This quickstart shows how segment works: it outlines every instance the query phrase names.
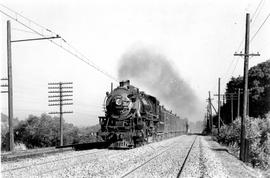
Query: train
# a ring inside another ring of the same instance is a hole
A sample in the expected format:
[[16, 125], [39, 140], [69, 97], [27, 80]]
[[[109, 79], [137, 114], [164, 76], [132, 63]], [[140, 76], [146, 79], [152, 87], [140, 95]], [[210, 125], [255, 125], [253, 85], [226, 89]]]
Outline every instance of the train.
[[106, 92], [106, 96], [104, 102], [104, 116], [99, 116], [100, 129], [98, 133], [99, 137], [101, 137], [104, 142], [109, 143], [109, 148], [120, 149], [128, 149], [138, 147], [161, 138], [166, 135], [174, 135], [183, 133], [187, 133], [188, 125], [187, 119], [182, 119], [171, 111], [167, 110], [164, 106], [162, 106], [157, 98], [146, 93], [131, 85], [129, 80], [119, 82], [119, 86], [109, 92]]

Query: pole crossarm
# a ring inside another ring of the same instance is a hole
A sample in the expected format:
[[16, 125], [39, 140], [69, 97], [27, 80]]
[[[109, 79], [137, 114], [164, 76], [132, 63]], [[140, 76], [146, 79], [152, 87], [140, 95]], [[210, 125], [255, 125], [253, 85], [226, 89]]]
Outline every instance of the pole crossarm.
[[[48, 87], [48, 89], [59, 89], [60, 87]], [[63, 89], [73, 89], [73, 87], [61, 87]]]
[[54, 102], [67, 101], [72, 101], [72, 99], [57, 99], [55, 100], [49, 100], [49, 102]]
[[42, 40], [46, 40], [51, 39], [62, 38], [58, 35], [53, 37], [38, 38], [25, 39], [17, 40], [13, 40], [11, 41], [12, 43], [19, 42], [33, 41]]
[[66, 97], [72, 96], [74, 95], [60, 95], [62, 96], [58, 95], [52, 95], [47, 97], [52, 98]]
[[[61, 93], [72, 93], [74, 91], [61, 91]], [[60, 91], [50, 91], [47, 93], [60, 93]]]
[[48, 85], [53, 85], [66, 84], [73, 84], [73, 82], [57, 82], [59, 83], [54, 82], [52, 83], [48, 83]]
[[242, 56], [247, 57], [260, 56], [260, 54], [258, 53], [245, 54], [241, 53], [235, 53], [234, 56]]
[[55, 104], [50, 104], [47, 106], [54, 106], [67, 105], [73, 105], [73, 103], [53, 103]]
[[49, 112], [49, 114], [70, 114], [75, 112], [72, 111], [66, 111], [62, 112], [61, 113], [59, 112]]

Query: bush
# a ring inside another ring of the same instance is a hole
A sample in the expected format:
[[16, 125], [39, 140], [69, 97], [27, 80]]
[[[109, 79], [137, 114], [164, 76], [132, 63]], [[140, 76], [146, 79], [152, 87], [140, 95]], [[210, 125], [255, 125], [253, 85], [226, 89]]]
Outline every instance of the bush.
[[[16, 146], [15, 150], [19, 150], [36, 148], [49, 147], [59, 145], [59, 129], [60, 125], [58, 117], [52, 117], [43, 113], [41, 116], [37, 116], [31, 115], [25, 120], [18, 121], [18, 122], [14, 127], [14, 141]], [[97, 125], [91, 126], [89, 127], [79, 128], [69, 123], [65, 123], [63, 120], [63, 125], [64, 129], [63, 138], [64, 145], [74, 144], [81, 143], [87, 143], [92, 142], [99, 141], [94, 133], [98, 132], [101, 126]], [[9, 150], [9, 137], [8, 126], [4, 131], [3, 129], [3, 125], [2, 123], [1, 142], [1, 151]]]
[[[254, 166], [259, 167], [265, 169], [270, 168], [270, 114], [265, 118], [247, 118], [246, 123], [246, 136], [250, 143], [249, 162]], [[215, 136], [218, 142], [226, 145], [232, 148], [235, 154], [239, 155], [240, 142], [241, 126], [241, 119], [239, 118], [229, 125], [225, 125], [220, 128], [220, 133], [218, 136], [216, 128], [213, 133]]]

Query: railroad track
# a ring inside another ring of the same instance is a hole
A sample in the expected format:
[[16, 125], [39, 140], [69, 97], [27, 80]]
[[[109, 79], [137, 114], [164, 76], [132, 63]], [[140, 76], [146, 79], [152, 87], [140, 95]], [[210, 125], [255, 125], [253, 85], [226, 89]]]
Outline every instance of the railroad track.
[[[157, 154], [141, 164], [137, 166], [131, 170], [125, 173], [125, 174], [119, 177], [123, 178], [126, 177], [130, 175], [136, 171], [138, 171], [138, 170], [152, 161], [156, 159], [163, 154], [172, 148], [177, 144], [179, 143], [174, 143], [176, 144], [173, 144]], [[196, 142], [197, 136], [196, 136], [193, 141], [187, 153], [180, 169], [177, 175], [177, 178], [179, 178], [180, 177], [185, 165], [188, 158], [193, 147], [195, 142]]]
[[57, 149], [54, 147], [48, 147], [50, 148], [45, 148], [39, 149], [29, 150], [14, 152], [2, 153], [1, 156], [1, 162], [14, 161], [18, 159], [28, 158], [33, 157], [38, 157], [38, 156], [51, 154], [64, 152], [73, 150], [71, 149], [73, 148], [69, 148]]
[[191, 146], [190, 147], [188, 152], [181, 167], [178, 173], [177, 178], [179, 178], [183, 170], [187, 160], [193, 147], [195, 142], [197, 138], [197, 136], [196, 136]]
[[56, 159], [52, 160], [39, 163], [28, 165], [18, 167], [9, 169], [4, 169], [6, 170], [1, 171], [1, 173], [5, 173], [6, 172], [18, 170], [22, 169], [26, 169], [34, 166], [39, 166], [49, 164], [55, 163], [60, 161], [64, 161], [70, 159], [86, 156], [97, 153], [104, 152], [105, 150], [100, 151], [99, 149], [99, 151], [91, 152], [92, 153], [87, 153], [71, 156], [66, 157], [64, 158]]
[[[59, 177], [80, 175], [83, 177], [104, 175], [105, 177], [112, 175], [119, 177], [128, 177], [145, 173], [149, 175], [159, 175], [164, 177], [166, 175], [177, 176], [179, 177], [184, 169], [184, 165], [189, 163], [190, 158], [188, 159], [189, 155], [193, 155], [192, 147], [197, 144], [195, 136], [191, 136], [190, 138], [184, 137], [168, 143], [149, 145], [144, 150], [141, 146], [137, 151], [136, 149], [126, 150], [110, 150], [106, 149], [98, 150], [90, 150], [79, 152], [73, 152], [54, 155], [47, 157], [43, 157], [40, 159], [28, 159], [17, 162], [5, 163], [2, 166], [2, 177], [26, 177], [33, 176], [42, 177], [50, 176]], [[164, 163], [170, 166], [164, 167]], [[148, 172], [149, 169], [151, 173]]]
[[[73, 167], [74, 166], [82, 165], [88, 162], [91, 162], [93, 160], [98, 159], [98, 157], [94, 157], [90, 159], [89, 158], [84, 160], [80, 160], [79, 162], [76, 162], [72, 164], [70, 164], [67, 166], [61, 166], [54, 169], [52, 169], [45, 171], [40, 172], [37, 176], [39, 177], [43, 177], [43, 176], [47, 177], [44, 175], [51, 173], [59, 171], [64, 169]], [[101, 153], [108, 152], [108, 155], [110, 151], [110, 157], [112, 153], [111, 152], [116, 150], [102, 150], [104, 151], [94, 152], [97, 153]], [[79, 157], [91, 155], [90, 153], [88, 154], [78, 156], [74, 156], [73, 158], [77, 158]], [[118, 150], [120, 152], [116, 152], [115, 155], [121, 154], [121, 149], [120, 151]], [[101, 155], [105, 156], [102, 154], [101, 154]]]
[[59, 153], [73, 150], [79, 150], [96, 149], [94, 148], [101, 149], [106, 148], [108, 147], [108, 143], [102, 142], [94, 142], [90, 143], [76, 144], [70, 145], [60, 146], [44, 148], [33, 149], [20, 151], [15, 152], [11, 152], [1, 153], [1, 162], [12, 161], [19, 159], [35, 157], [45, 155], [56, 153]]

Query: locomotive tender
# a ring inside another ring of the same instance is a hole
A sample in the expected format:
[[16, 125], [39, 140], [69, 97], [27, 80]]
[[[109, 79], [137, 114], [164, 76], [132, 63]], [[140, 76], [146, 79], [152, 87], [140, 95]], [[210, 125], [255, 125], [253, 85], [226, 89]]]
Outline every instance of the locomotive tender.
[[144, 144], [152, 141], [159, 136], [170, 133], [181, 133], [185, 132], [186, 128], [187, 121], [182, 119], [178, 116], [170, 111], [168, 111], [162, 106], [156, 98], [141, 91], [137, 88], [131, 85], [129, 80], [125, 81], [121, 81], [118, 87], [111, 91], [111, 93], [107, 92], [104, 104], [105, 116], [100, 116], [99, 120], [101, 128], [98, 134], [104, 141], [110, 144], [109, 148], [132, 148], [140, 146]]

